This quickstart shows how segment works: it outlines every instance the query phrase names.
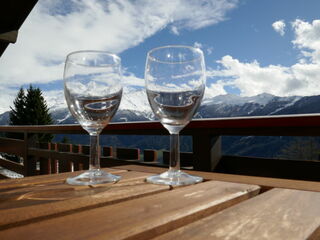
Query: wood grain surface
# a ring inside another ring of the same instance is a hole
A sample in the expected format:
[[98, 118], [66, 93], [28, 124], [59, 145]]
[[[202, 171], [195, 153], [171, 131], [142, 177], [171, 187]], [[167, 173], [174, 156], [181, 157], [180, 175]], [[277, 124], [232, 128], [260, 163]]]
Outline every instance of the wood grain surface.
[[153, 193], [169, 190], [169, 186], [163, 186], [147, 184], [143, 180], [151, 174], [146, 173], [136, 172], [123, 172], [118, 175], [122, 176], [121, 182], [114, 184], [104, 184], [97, 187], [83, 186], [73, 186], [66, 184], [62, 181], [28, 186], [21, 188], [10, 189], [6, 191], [2, 191], [0, 197], [0, 230], [27, 223], [40, 221], [48, 218], [55, 217], [62, 214], [65, 215], [71, 213], [104, 206], [126, 200], [144, 196]]
[[218, 213], [156, 238], [153, 240], [165, 240], [181, 239], [204, 240], [211, 239], [224, 240], [226, 239], [231, 240], [235, 239], [239, 240], [250, 239], [294, 240], [309, 239], [320, 239], [319, 231], [320, 219], [320, 193], [283, 189], [273, 189], [256, 197], [236, 205]]
[[[208, 181], [206, 182], [184, 187], [174, 188], [170, 191], [161, 192], [147, 196], [109, 205], [78, 212], [71, 213], [53, 218], [41, 220], [41, 221], [7, 229], [0, 232], [0, 239], [21, 239], [28, 235], [28, 239], [137, 239], [147, 239], [165, 233], [214, 213], [238, 203], [258, 194], [260, 188], [258, 186], [214, 181]], [[149, 184], [145, 184], [143, 188], [156, 187], [160, 186]], [[109, 195], [105, 193], [105, 198]]]

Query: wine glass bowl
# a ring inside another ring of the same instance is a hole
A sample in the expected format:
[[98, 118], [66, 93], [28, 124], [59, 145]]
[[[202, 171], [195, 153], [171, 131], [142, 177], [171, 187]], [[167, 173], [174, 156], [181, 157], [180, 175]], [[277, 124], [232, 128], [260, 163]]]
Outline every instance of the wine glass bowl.
[[173, 45], [156, 48], [148, 52], [147, 56], [145, 74], [145, 81], [147, 96], [151, 107], [156, 117], [159, 118], [162, 125], [170, 132], [170, 163], [169, 170], [163, 174], [152, 176], [147, 178], [147, 182], [170, 185], [186, 185], [201, 182], [203, 178], [190, 175], [180, 170], [179, 137], [179, 132], [189, 123], [199, 106], [204, 94], [206, 77], [205, 74], [205, 66], [203, 54], [200, 49], [187, 46]]
[[80, 124], [90, 135], [90, 159], [89, 170], [73, 178], [68, 178], [67, 183], [74, 185], [92, 185], [113, 182], [117, 182], [121, 177], [104, 172], [100, 168], [100, 158], [99, 135], [103, 129], [110, 121], [117, 110], [120, 104], [122, 94], [121, 73], [121, 62], [119, 57], [112, 53], [100, 51], [78, 51], [69, 54], [66, 59], [64, 73], [64, 91], [67, 104], [70, 112], [76, 118]]

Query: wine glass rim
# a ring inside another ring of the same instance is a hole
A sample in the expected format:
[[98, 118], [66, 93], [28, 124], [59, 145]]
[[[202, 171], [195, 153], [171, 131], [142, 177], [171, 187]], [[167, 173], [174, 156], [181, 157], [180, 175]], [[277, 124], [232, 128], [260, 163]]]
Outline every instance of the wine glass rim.
[[[172, 64], [179, 64], [184, 63], [193, 62], [197, 61], [202, 58], [203, 54], [202, 50], [199, 48], [191, 46], [185, 45], [165, 45], [167, 46], [162, 46], [151, 49], [147, 54], [147, 58], [150, 58], [152, 61], [161, 63]], [[173, 61], [175, 62], [169, 61], [165, 61], [159, 60], [156, 58], [151, 56], [152, 53], [159, 50], [168, 48], [182, 48], [189, 49], [199, 53], [200, 55], [200, 56], [190, 60], [184, 61]]]
[[[119, 65], [121, 61], [121, 59], [118, 55], [108, 51], [100, 50], [77, 50], [79, 51], [74, 51], [67, 54], [66, 59], [67, 59], [66, 61], [76, 65], [90, 67], [98, 67], [96, 68], [110, 66]], [[98, 66], [94, 66], [83, 64], [80, 63], [72, 60], [71, 59], [70, 57], [77, 54], [81, 54], [79, 53], [97, 53], [112, 56], [115, 60], [115, 62], [113, 63], [107, 64], [103, 64]]]

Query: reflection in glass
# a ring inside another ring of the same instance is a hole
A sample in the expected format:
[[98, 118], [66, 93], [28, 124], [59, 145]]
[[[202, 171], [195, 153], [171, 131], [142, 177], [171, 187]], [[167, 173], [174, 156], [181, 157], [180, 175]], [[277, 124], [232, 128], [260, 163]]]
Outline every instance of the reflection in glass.
[[191, 120], [202, 100], [205, 88], [205, 67], [203, 54], [200, 49], [186, 46], [167, 46], [154, 49], [149, 52], [147, 56], [145, 75], [146, 90], [149, 102], [152, 109], [157, 118], [159, 118], [162, 124], [170, 132], [170, 163], [169, 170], [159, 175], [152, 176], [147, 178], [147, 182], [170, 185], [188, 185], [203, 181], [202, 177], [193, 176], [183, 172], [180, 169], [179, 137], [179, 133]]
[[119, 181], [120, 177], [106, 172], [100, 169], [100, 158], [99, 135], [104, 128], [110, 121], [116, 112], [120, 104], [122, 94], [121, 73], [121, 66], [119, 57], [111, 53], [99, 51], [80, 51], [69, 54], [66, 60], [64, 72], [64, 90], [65, 96], [69, 110], [82, 126], [90, 135], [90, 161], [89, 170], [73, 178], [68, 178], [66, 183], [74, 185], [93, 185]]

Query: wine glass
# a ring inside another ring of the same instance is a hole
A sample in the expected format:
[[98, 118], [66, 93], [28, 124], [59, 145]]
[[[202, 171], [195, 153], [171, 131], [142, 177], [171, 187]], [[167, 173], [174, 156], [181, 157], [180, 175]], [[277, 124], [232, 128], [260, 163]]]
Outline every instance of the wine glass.
[[187, 185], [197, 183], [203, 181], [201, 177], [190, 175], [181, 171], [180, 166], [179, 139], [179, 132], [189, 123], [200, 104], [204, 94], [206, 77], [205, 74], [205, 65], [203, 53], [200, 49], [187, 46], [173, 45], [156, 48], [148, 52], [147, 56], [145, 72], [145, 80], [147, 96], [151, 107], [157, 118], [159, 118], [162, 124], [170, 132], [170, 159], [169, 170], [159, 175], [151, 176], [146, 179], [147, 182], [158, 184], [173, 185]]
[[109, 122], [118, 109], [121, 99], [122, 94], [121, 71], [121, 59], [116, 55], [108, 52], [100, 51], [91, 51], [79, 51], [70, 53], [66, 59], [64, 71], [64, 93], [69, 110], [82, 126], [90, 135], [90, 159], [89, 170], [73, 178], [67, 178], [66, 183], [73, 185], [93, 185], [120, 181], [120, 176], [114, 175], [106, 172], [100, 169], [100, 158], [99, 135], [103, 129]]

